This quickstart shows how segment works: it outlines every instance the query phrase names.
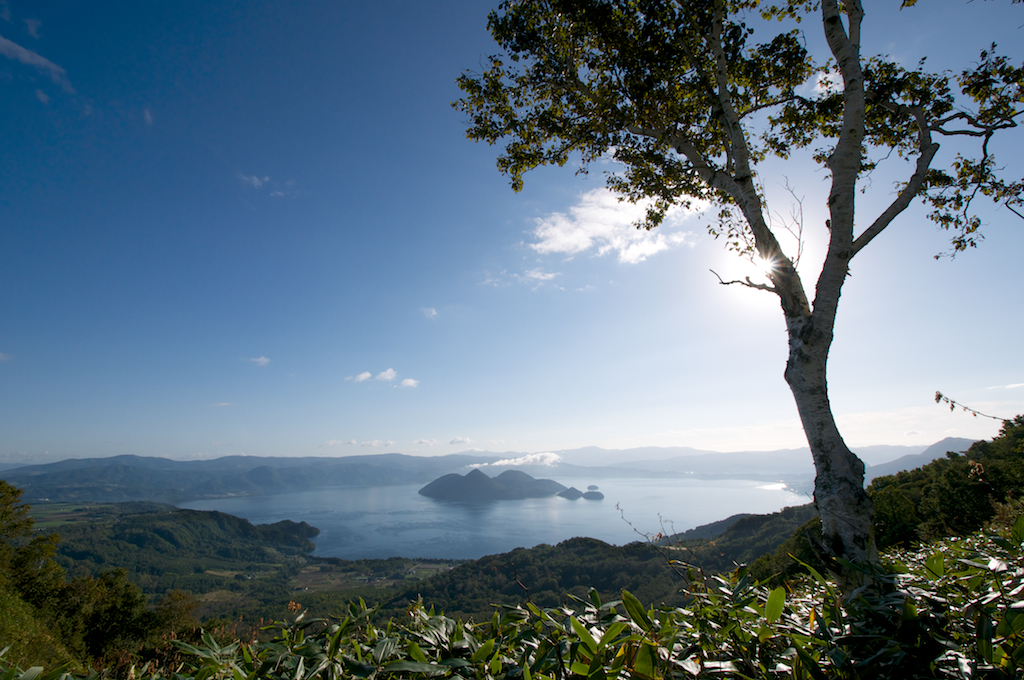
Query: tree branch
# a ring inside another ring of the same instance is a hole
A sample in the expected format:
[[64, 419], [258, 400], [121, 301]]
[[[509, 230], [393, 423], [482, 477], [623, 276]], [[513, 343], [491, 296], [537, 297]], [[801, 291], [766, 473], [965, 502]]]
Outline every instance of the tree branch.
[[776, 287], [765, 284], [761, 284], [753, 282], [748, 275], [743, 281], [735, 280], [726, 281], [713, 270], [709, 270], [717, 277], [721, 285], [729, 285], [738, 284], [742, 286], [754, 289], [766, 291], [774, 293], [778, 295], [779, 291]]
[[[939, 144], [933, 142], [924, 112], [919, 105], [909, 110], [916, 122], [918, 129], [918, 140], [919, 155], [914, 173], [895, 200], [875, 220], [870, 227], [853, 241], [851, 259], [889, 225], [895, 217], [908, 207], [913, 198], [918, 195], [926, 179], [931, 162], [939, 148]], [[886, 107], [885, 103], [880, 105]]]

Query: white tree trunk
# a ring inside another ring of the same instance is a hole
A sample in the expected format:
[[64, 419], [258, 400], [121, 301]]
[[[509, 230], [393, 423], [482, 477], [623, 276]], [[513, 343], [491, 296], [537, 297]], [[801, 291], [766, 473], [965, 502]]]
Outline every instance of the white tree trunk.
[[[878, 560], [873, 538], [873, 505], [863, 487], [865, 465], [846, 445], [836, 425], [831, 409], [827, 390], [826, 373], [827, 356], [832, 339], [832, 323], [821, 323], [813, 316], [787, 317], [789, 337], [789, 355], [785, 376], [793, 394], [812, 455], [816, 471], [814, 499], [822, 524], [822, 534], [829, 557], [841, 557], [856, 563], [869, 564]], [[856, 574], [844, 569], [835, 569], [842, 590], [847, 593], [864, 582]]]

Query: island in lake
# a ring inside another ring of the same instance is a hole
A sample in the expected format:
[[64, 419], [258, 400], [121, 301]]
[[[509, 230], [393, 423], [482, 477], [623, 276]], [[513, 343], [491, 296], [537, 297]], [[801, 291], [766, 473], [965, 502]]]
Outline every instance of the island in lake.
[[454, 473], [445, 475], [428, 484], [419, 490], [419, 494], [432, 498], [446, 500], [475, 502], [497, 500], [510, 500], [547, 497], [557, 495], [573, 499], [581, 497], [593, 499], [603, 498], [602, 494], [591, 491], [585, 494], [549, 479], [536, 479], [525, 473], [513, 470], [507, 470], [492, 479], [477, 468], [464, 475]]

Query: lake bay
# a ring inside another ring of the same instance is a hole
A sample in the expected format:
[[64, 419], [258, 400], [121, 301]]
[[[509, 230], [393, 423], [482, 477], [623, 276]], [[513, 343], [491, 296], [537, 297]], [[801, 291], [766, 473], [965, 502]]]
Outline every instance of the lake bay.
[[[470, 504], [434, 500], [417, 494], [420, 485], [330, 488], [259, 497], [234, 497], [181, 503], [181, 508], [216, 510], [242, 517], [257, 525], [285, 520], [304, 521], [320, 529], [314, 555], [347, 559], [400, 557], [471, 559], [544, 543], [554, 544], [580, 535], [619, 545], [644, 539], [637, 531], [649, 534], [682, 531], [739, 513], [771, 513], [784, 507], [809, 503], [810, 499], [774, 484], [746, 480], [658, 479], [599, 480], [599, 489], [606, 497], [601, 501], [575, 500], [554, 497]], [[561, 480], [585, 490], [587, 482]]]

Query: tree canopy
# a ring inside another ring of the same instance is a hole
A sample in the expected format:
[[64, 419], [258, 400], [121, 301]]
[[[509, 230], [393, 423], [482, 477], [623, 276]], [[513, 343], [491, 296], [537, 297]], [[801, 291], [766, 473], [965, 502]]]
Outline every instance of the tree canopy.
[[[483, 73], [466, 73], [457, 80], [465, 96], [453, 105], [468, 116], [468, 137], [503, 146], [496, 163], [519, 191], [525, 172], [538, 166], [577, 163], [582, 172], [599, 159], [611, 157], [620, 169], [607, 175], [608, 186], [630, 201], [650, 201], [639, 229], [656, 227], [672, 207], [708, 202], [718, 214], [709, 231], [741, 255], [768, 263], [767, 282], [725, 280], [776, 294], [786, 321], [790, 349], [785, 376], [795, 399], [817, 469], [815, 492], [827, 555], [862, 561], [875, 558], [871, 537], [871, 503], [863, 488], [863, 463], [849, 451], [835, 424], [828, 397], [826, 370], [840, 294], [851, 261], [918, 197], [928, 203], [931, 219], [950, 232], [953, 253], [975, 246], [981, 238], [975, 200], [985, 196], [1022, 215], [1021, 181], [1000, 176], [991, 141], [994, 135], [1015, 126], [1024, 111], [1024, 70], [989, 46], [961, 74], [927, 72], [923, 61], [911, 69], [885, 56], [861, 55], [863, 7], [859, 0], [768, 4], [752, 0], [507, 0], [489, 17], [488, 28], [504, 53], [490, 57]], [[828, 248], [812, 291], [797, 270], [800, 251], [785, 253], [779, 233], [768, 218], [760, 168], [770, 158], [786, 161], [806, 147], [831, 178], [826, 200]], [[885, 159], [902, 162], [903, 179], [878, 214], [866, 216], [854, 211], [864, 179]], [[956, 137], [978, 141], [973, 156], [961, 152], [942, 166], [935, 163], [940, 139]], [[815, 17], [828, 49], [824, 56], [808, 50], [802, 21]]]

